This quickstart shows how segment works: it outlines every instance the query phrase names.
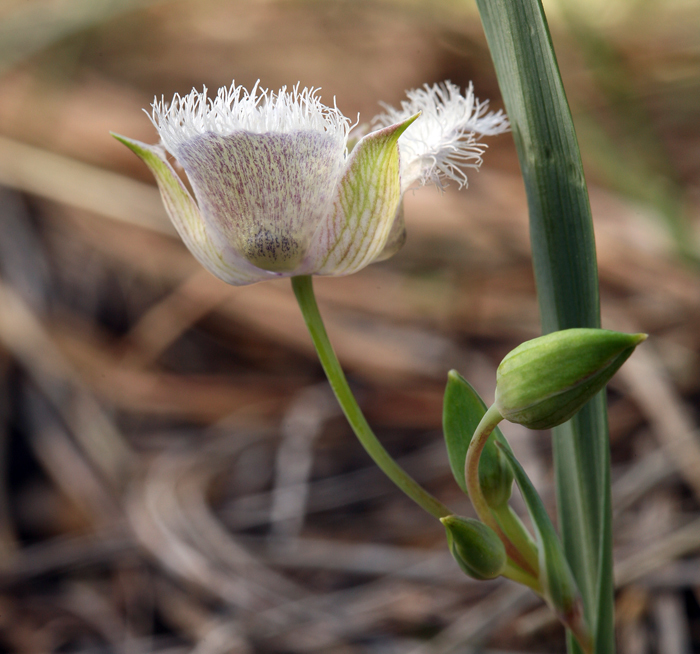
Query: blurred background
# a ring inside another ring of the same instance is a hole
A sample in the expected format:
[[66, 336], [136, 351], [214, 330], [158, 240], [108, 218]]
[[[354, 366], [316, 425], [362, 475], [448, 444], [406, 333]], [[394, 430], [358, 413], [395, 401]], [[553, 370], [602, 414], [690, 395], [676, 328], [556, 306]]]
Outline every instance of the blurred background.
[[[286, 280], [233, 289], [203, 271], [174, 236], [149, 173], [135, 156], [109, 136], [109, 130], [152, 143], [156, 132], [142, 111], [158, 96], [238, 84], [316, 86], [347, 115], [369, 121], [385, 102], [397, 105], [407, 89], [448, 79], [503, 107], [475, 5], [471, 0], [4, 0], [0, 4], [0, 652], [341, 653], [564, 652], [563, 632], [533, 595], [508, 581], [474, 582], [463, 576], [446, 551], [443, 529], [390, 485], [357, 444], [329, 392]], [[700, 3], [692, 0], [553, 0], [545, 3], [584, 158], [596, 227], [604, 326], [652, 335], [612, 381], [609, 391], [614, 487], [618, 643], [622, 654], [700, 652], [700, 119]], [[343, 279], [318, 278], [316, 287], [328, 331], [371, 424], [392, 454], [426, 487], [464, 516], [472, 510], [450, 475], [441, 435], [441, 404], [447, 370], [457, 368], [491, 402], [498, 361], [517, 344], [540, 333], [530, 259], [525, 198], [511, 135], [489, 139], [483, 169], [469, 174], [469, 190], [425, 188], [406, 196], [407, 245], [395, 258]], [[509, 426], [503, 430], [554, 515], [550, 436]]]

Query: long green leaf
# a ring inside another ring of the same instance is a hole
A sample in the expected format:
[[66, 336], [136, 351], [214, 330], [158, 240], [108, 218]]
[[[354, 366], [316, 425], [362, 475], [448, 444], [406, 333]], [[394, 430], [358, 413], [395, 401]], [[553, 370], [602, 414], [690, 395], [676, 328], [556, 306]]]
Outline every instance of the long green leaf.
[[[479, 9], [512, 128], [528, 199], [533, 260], [544, 333], [574, 327], [600, 327], [597, 271], [591, 214], [578, 145], [542, 6], [539, 0], [476, 0]], [[587, 617], [593, 628], [596, 654], [612, 654], [614, 650], [611, 548], [609, 454], [605, 398], [600, 394], [569, 422], [553, 430], [559, 518], [566, 555], [583, 596]], [[578, 651], [573, 639], [569, 639], [570, 651]]]

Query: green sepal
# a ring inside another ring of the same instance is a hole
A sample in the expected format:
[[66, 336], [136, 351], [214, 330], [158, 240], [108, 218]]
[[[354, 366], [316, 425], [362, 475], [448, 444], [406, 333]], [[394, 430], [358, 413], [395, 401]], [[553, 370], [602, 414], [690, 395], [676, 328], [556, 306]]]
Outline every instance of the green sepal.
[[375, 260], [391, 256], [383, 252], [388, 245], [390, 252], [396, 252], [404, 242], [403, 215], [399, 213], [402, 194], [401, 189], [399, 137], [421, 115], [418, 113], [398, 123], [372, 132], [363, 137], [354, 147], [348, 158], [345, 170], [339, 182], [334, 215], [330, 221], [321, 223], [314, 236], [315, 241], [330, 244], [315, 274], [332, 275], [347, 275], [359, 270]]
[[[444, 397], [443, 412], [443, 429], [450, 465], [455, 479], [462, 490], [468, 494], [465, 476], [465, 463], [468, 448], [476, 428], [486, 412], [487, 407], [473, 387], [456, 371], [452, 370], [448, 374], [448, 380]], [[496, 441], [502, 443], [504, 447], [509, 448], [508, 443], [497, 426], [489, 438], [480, 458], [479, 467], [479, 479], [483, 494], [490, 507], [495, 508], [503, 505], [511, 497], [513, 474], [502, 453], [495, 445]]]
[[166, 158], [165, 151], [159, 146], [150, 145], [113, 133], [113, 137], [131, 150], [146, 164], [155, 177], [166, 210], [176, 230], [186, 246], [199, 262], [213, 274], [229, 284], [242, 285], [253, 283], [269, 277], [267, 274], [255, 268], [244, 259], [233, 254], [231, 249], [215, 232], [208, 228], [194, 199]]
[[583, 615], [583, 604], [581, 596], [566, 558], [560, 540], [538, 493], [522, 467], [510, 450], [498, 445], [509, 464], [526, 506], [534, 528], [539, 551], [539, 579], [545, 600], [563, 623], [573, 631], [585, 649], [590, 639], [590, 634]]
[[510, 352], [498, 367], [495, 403], [504, 418], [532, 429], [548, 429], [566, 422], [602, 389], [632, 353], [638, 344], [647, 338], [645, 334], [626, 334], [607, 330], [578, 328], [559, 331], [525, 342]]
[[465, 574], [475, 579], [482, 580], [492, 579], [501, 575], [506, 566], [507, 557], [504, 545], [492, 529], [478, 520], [464, 518], [453, 515], [441, 518], [446, 531], [448, 546], [453, 556]]

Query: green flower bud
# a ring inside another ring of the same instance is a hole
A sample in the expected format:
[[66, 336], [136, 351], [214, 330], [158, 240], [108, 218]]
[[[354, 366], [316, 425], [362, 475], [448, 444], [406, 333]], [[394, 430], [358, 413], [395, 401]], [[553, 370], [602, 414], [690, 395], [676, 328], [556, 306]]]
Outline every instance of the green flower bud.
[[496, 438], [492, 433], [493, 440], [490, 439], [481, 455], [479, 463], [479, 483], [486, 502], [491, 508], [496, 509], [502, 506], [510, 499], [512, 492], [513, 474], [500, 449], [496, 447]]
[[626, 334], [607, 330], [582, 328], [559, 331], [523, 343], [508, 354], [498, 367], [495, 403], [502, 416], [509, 421], [522, 424], [532, 429], [548, 429], [569, 420], [589, 400], [604, 387], [614, 374], [632, 353], [637, 345], [647, 338], [647, 334]]
[[453, 556], [463, 571], [470, 577], [480, 580], [492, 579], [503, 573], [507, 559], [504, 545], [493, 530], [483, 523], [473, 519], [468, 519], [452, 515], [440, 519], [446, 529], [448, 546]]

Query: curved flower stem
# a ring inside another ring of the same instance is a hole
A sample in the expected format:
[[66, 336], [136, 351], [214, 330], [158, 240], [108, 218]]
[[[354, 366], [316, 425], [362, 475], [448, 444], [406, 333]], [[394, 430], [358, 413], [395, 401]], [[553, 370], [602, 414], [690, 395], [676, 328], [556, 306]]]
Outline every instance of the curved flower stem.
[[479, 467], [480, 457], [489, 437], [493, 430], [503, 419], [496, 406], [492, 405], [484, 415], [476, 429], [468, 448], [465, 466], [465, 475], [467, 488], [470, 499], [479, 518], [488, 526], [496, 532], [506, 548], [506, 552], [510, 559], [530, 575], [537, 577], [537, 569], [532, 567], [523, 555], [505, 534], [492, 512], [483, 494], [479, 479]]
[[296, 276], [291, 279], [294, 292], [326, 376], [347, 419], [360, 442], [379, 468], [393, 481], [395, 485], [426, 511], [438, 519], [453, 514], [451, 510], [424, 489], [395, 462], [374, 435], [350, 389], [342, 369], [328, 338], [314, 295], [311, 276]]
[[479, 479], [479, 464], [481, 454], [493, 430], [503, 419], [496, 406], [492, 405], [484, 415], [477, 427], [468, 448], [465, 466], [465, 476], [467, 488], [470, 499], [479, 518], [486, 524], [499, 534], [503, 533], [498, 523], [491, 513], [491, 510], [483, 494]]

